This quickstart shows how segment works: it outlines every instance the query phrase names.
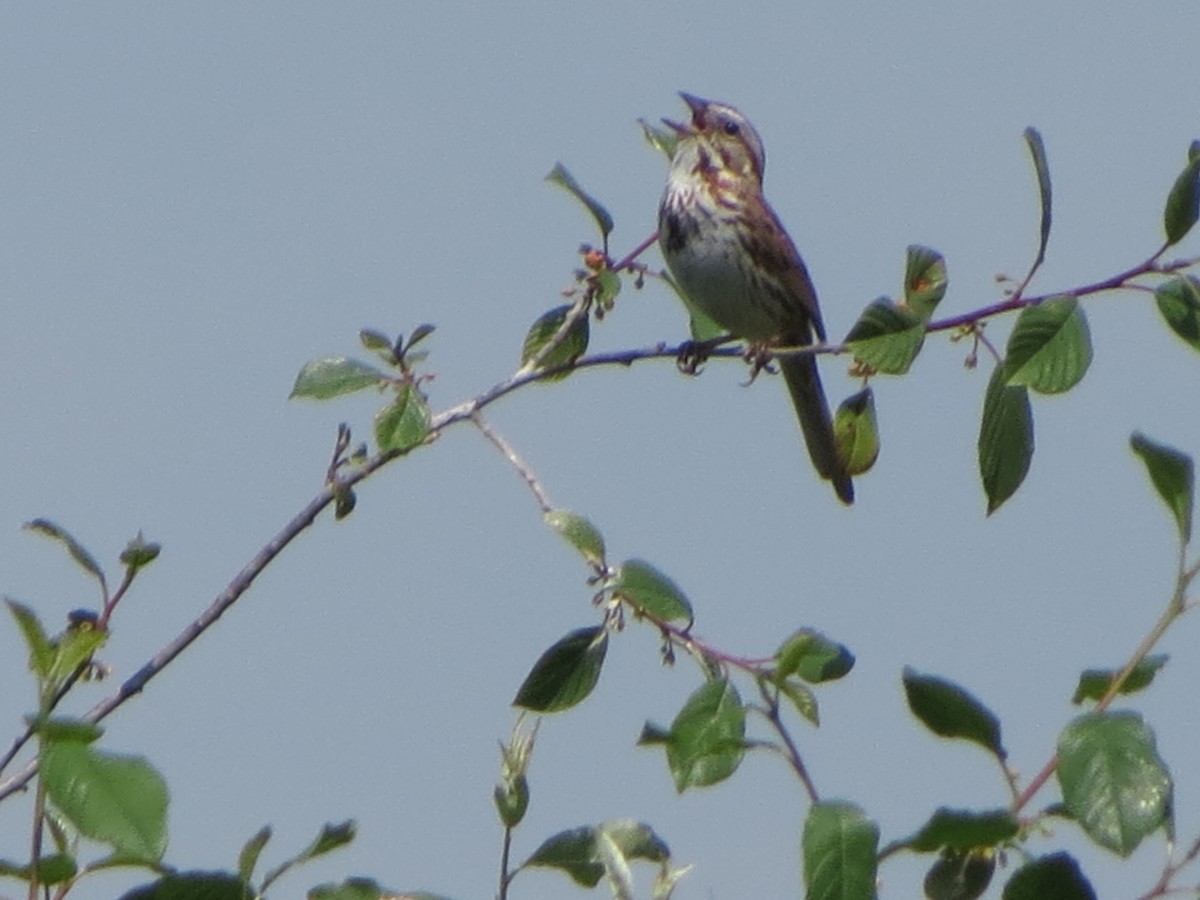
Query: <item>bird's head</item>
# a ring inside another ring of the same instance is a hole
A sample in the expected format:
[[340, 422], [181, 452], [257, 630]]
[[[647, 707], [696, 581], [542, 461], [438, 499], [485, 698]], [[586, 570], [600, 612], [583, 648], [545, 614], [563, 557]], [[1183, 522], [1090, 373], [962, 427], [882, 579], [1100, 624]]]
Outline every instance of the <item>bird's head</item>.
[[680, 95], [691, 111], [691, 122], [685, 123], [663, 120], [679, 137], [676, 153], [676, 163], [682, 157], [688, 161], [694, 153], [702, 164], [706, 159], [709, 166], [720, 167], [744, 177], [752, 177], [761, 185], [765, 163], [765, 155], [760, 137], [748, 120], [734, 107], [681, 92]]

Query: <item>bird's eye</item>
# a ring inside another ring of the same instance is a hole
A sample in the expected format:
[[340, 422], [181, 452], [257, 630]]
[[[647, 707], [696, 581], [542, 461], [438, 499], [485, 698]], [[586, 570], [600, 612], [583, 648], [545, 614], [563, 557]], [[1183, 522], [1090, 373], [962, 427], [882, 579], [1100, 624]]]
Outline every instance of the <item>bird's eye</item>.
[[734, 135], [738, 133], [740, 129], [739, 125], [736, 121], [726, 120], [723, 124], [723, 129], [726, 134], [730, 135]]

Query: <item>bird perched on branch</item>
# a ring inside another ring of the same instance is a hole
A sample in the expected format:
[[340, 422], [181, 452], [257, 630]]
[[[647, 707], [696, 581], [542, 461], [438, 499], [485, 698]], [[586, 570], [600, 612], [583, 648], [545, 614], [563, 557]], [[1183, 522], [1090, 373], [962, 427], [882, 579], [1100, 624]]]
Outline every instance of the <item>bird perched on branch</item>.
[[[682, 93], [692, 115], [689, 123], [665, 121], [678, 137], [659, 211], [658, 240], [671, 274], [686, 297], [719, 326], [759, 351], [772, 347], [795, 347], [826, 339], [815, 290], [796, 247], [764, 197], [762, 187], [765, 158], [761, 139], [746, 117], [731, 106]], [[854, 501], [853, 483], [837, 451], [830, 411], [821, 383], [814, 354], [778, 358], [813, 465], [821, 477], [831, 481], [838, 497], [847, 505]]]

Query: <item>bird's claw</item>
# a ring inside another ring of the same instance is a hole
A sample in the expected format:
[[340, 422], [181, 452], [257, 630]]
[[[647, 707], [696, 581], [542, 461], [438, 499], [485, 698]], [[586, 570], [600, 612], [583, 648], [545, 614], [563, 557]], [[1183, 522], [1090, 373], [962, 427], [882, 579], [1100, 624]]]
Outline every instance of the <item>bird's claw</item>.
[[697, 375], [703, 365], [720, 346], [734, 339], [728, 335], [722, 335], [717, 337], [701, 340], [689, 340], [680, 344], [676, 360], [677, 368], [684, 374]]
[[688, 341], [681, 344], [676, 359], [677, 369], [682, 373], [688, 375], [697, 375], [704, 362], [708, 359], [712, 349], [710, 342]]
[[757, 344], [747, 348], [744, 359], [750, 368], [749, 377], [744, 386], [752, 385], [762, 371], [766, 371], [770, 374], [776, 374], [777, 370], [772, 366], [773, 354], [767, 345]]

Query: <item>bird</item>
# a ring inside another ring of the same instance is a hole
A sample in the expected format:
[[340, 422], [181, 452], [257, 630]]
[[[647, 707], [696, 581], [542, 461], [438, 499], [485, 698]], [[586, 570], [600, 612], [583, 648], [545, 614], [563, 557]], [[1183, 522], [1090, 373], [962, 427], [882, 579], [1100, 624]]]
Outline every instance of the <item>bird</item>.
[[[746, 117], [731, 105], [680, 93], [692, 116], [686, 124], [663, 119], [677, 137], [658, 214], [658, 243], [669, 272], [682, 293], [721, 328], [761, 353], [771, 347], [809, 345], [827, 339], [815, 289], [798, 250], [763, 194], [765, 156], [762, 139]], [[854, 499], [853, 482], [837, 451], [831, 414], [813, 354], [778, 358], [814, 469], [832, 484], [837, 497], [848, 506]]]

